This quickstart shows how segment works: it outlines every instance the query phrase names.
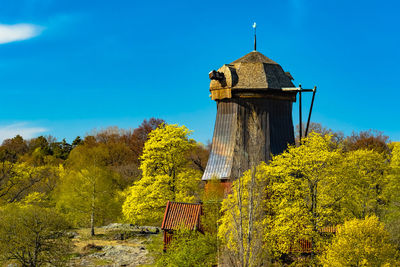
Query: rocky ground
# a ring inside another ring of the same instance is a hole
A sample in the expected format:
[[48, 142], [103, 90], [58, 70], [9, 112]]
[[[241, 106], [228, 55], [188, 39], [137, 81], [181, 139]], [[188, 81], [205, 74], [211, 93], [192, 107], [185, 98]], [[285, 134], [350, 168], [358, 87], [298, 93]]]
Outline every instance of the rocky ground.
[[75, 249], [74, 253], [68, 266], [151, 266], [153, 260], [149, 253], [149, 246], [154, 243], [154, 239], [161, 239], [161, 232], [159, 228], [155, 227], [139, 226], [135, 226], [127, 224], [118, 224], [116, 223], [95, 229], [96, 237], [90, 237], [90, 229], [80, 229], [75, 232], [71, 232]]

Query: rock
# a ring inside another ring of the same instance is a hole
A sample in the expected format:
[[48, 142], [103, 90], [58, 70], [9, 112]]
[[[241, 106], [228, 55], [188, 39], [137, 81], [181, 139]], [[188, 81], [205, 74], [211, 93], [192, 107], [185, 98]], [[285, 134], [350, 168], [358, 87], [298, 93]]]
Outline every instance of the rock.
[[144, 247], [135, 247], [123, 245], [111, 245], [107, 246], [104, 246], [101, 252], [97, 252], [90, 255], [87, 257], [112, 261], [114, 263], [113, 266], [134, 266], [142, 264], [147, 264], [148, 260], [147, 256], [148, 252]]
[[69, 231], [71, 232], [66, 232], [65, 235], [69, 238], [73, 239], [74, 238], [78, 238], [79, 236], [79, 234], [78, 233], [74, 231]]
[[131, 224], [113, 223], [110, 224], [101, 228], [103, 228], [109, 230], [133, 231], [143, 235], [146, 234], [157, 234], [160, 232], [160, 228], [159, 227], [149, 226], [139, 226]]
[[125, 234], [123, 233], [118, 233], [113, 236], [113, 240], [125, 240], [126, 238], [125, 239]]
[[108, 229], [121, 229], [132, 228], [130, 224], [114, 223], [112, 223], [106, 226], [101, 227], [103, 228]]
[[89, 252], [94, 251], [98, 251], [102, 250], [103, 247], [102, 246], [98, 246], [94, 244], [88, 244], [82, 248], [82, 251], [86, 253]]

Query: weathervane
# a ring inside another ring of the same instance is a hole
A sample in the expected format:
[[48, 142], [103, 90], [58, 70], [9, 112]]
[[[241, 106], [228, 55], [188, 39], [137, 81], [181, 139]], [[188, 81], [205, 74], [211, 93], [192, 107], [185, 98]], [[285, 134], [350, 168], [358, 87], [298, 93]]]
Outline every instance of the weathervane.
[[252, 27], [254, 28], [254, 51], [256, 51], [256, 22], [254, 22]]

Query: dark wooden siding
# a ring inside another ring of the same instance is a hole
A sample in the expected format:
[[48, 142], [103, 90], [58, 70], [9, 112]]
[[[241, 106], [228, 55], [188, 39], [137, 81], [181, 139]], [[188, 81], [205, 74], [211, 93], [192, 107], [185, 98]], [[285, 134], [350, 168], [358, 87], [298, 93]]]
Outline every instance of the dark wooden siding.
[[217, 116], [214, 131], [212, 147], [209, 159], [203, 176], [203, 180], [209, 180], [214, 176], [220, 179], [236, 179], [253, 165], [258, 165], [259, 161], [269, 162], [271, 153], [275, 155], [281, 153], [286, 149], [288, 144], [294, 143], [294, 133], [292, 117], [292, 102], [282, 100], [262, 98], [237, 98], [217, 101]]
[[173, 233], [169, 231], [164, 231], [163, 234], [163, 241], [164, 247], [163, 245], [163, 250], [166, 251], [173, 238]]

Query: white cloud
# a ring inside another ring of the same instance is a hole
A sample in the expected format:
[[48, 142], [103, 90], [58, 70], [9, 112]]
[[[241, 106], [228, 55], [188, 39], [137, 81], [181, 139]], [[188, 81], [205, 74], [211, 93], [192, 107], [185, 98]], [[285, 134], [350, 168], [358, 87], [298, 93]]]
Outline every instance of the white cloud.
[[34, 37], [38, 35], [43, 31], [43, 27], [31, 24], [25, 24], [21, 23], [21, 24], [8, 25], [4, 24], [0, 24], [0, 44], [3, 44], [17, 41], [26, 40]]
[[16, 135], [20, 135], [25, 139], [29, 139], [34, 137], [41, 133], [49, 131], [48, 130], [48, 129], [41, 127], [29, 126], [29, 124], [27, 123], [15, 123], [13, 124], [0, 126], [0, 142], [1, 142], [5, 139], [12, 138], [16, 136]]

